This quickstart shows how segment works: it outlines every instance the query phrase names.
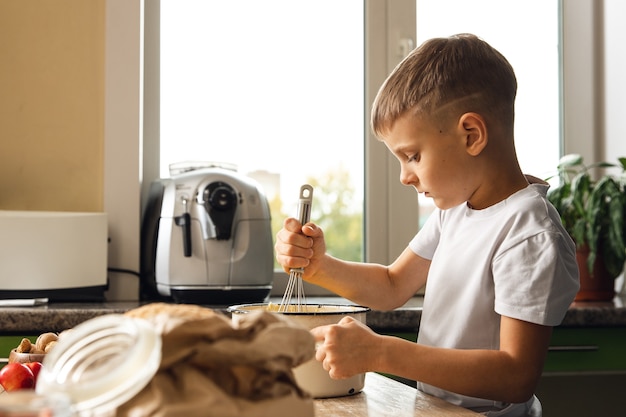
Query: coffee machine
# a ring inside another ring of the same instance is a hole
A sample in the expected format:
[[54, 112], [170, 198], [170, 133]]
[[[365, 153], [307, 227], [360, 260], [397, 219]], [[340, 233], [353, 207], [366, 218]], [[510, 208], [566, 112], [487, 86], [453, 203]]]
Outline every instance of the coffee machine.
[[273, 281], [273, 245], [269, 204], [259, 185], [252, 179], [242, 175], [229, 166], [213, 165], [206, 167], [194, 168], [152, 182], [142, 219], [141, 242], [141, 280], [140, 291], [142, 300], [170, 300], [180, 303], [223, 305], [235, 303], [261, 302], [268, 297]]

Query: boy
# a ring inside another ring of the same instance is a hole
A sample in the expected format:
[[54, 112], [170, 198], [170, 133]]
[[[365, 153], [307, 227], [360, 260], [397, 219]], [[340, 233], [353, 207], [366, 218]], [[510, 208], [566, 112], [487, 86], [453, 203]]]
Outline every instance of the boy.
[[427, 41], [399, 64], [382, 86], [373, 105], [371, 122], [373, 130], [400, 162], [402, 183], [433, 199], [437, 208], [403, 252], [390, 266], [341, 261], [327, 254], [322, 230], [313, 223], [302, 225], [295, 219], [287, 219], [276, 240], [277, 259], [285, 269], [304, 267], [304, 278], [359, 304], [383, 311], [400, 307], [426, 284], [424, 303], [417, 343], [378, 334], [347, 317], [337, 325], [321, 327], [311, 330], [320, 344], [315, 356], [335, 379], [369, 371], [385, 372], [418, 381], [417, 389], [490, 416], [510, 416], [541, 415], [541, 405], [533, 394], [542, 371], [552, 328], [560, 323], [579, 288], [574, 243], [563, 228], [556, 210], [546, 200], [546, 184], [529, 184], [518, 164], [513, 141], [514, 103], [517, 85], [512, 67], [500, 53], [474, 35], [464, 34]]

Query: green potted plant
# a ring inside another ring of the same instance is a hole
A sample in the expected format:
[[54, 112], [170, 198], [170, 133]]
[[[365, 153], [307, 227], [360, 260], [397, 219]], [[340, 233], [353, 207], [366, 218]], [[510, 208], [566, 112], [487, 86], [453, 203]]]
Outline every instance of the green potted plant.
[[[549, 190], [548, 198], [560, 214], [563, 225], [576, 243], [581, 282], [581, 289], [576, 297], [577, 301], [598, 300], [611, 300], [614, 295], [614, 281], [623, 271], [626, 258], [626, 158], [618, 158], [619, 164], [600, 162], [589, 165], [584, 165], [582, 156], [578, 154], [568, 154], [560, 159], [557, 169], [560, 181], [559, 185]], [[597, 179], [592, 176], [594, 169], [603, 169], [601, 174]], [[622, 170], [615, 174], [616, 167]]]

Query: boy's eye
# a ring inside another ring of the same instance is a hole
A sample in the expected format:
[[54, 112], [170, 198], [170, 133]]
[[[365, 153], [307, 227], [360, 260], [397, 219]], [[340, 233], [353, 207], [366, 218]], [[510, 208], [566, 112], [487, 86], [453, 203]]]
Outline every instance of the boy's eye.
[[407, 162], [419, 161], [419, 154], [415, 154], [413, 155], [408, 157], [408, 161]]

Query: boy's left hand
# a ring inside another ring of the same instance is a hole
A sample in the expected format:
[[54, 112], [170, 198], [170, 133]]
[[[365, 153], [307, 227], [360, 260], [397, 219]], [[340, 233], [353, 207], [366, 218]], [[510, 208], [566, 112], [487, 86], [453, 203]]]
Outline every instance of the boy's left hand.
[[377, 350], [378, 343], [381, 336], [377, 334], [364, 324], [347, 315], [337, 324], [317, 327], [311, 330], [316, 342], [316, 359], [322, 363], [324, 369], [329, 372], [329, 376], [334, 379], [345, 379], [357, 374], [364, 373], [375, 368], [373, 361], [378, 357]]

